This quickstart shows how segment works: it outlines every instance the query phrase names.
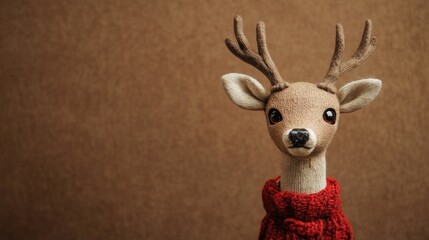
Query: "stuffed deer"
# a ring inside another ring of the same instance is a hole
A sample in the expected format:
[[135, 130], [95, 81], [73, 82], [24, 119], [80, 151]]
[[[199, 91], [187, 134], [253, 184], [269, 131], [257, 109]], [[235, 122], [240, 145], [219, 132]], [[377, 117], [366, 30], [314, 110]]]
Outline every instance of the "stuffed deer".
[[270, 136], [282, 154], [281, 169], [281, 176], [267, 181], [263, 190], [263, 204], [267, 213], [262, 221], [259, 239], [353, 239], [351, 225], [343, 213], [339, 195], [340, 189], [336, 180], [326, 177], [326, 150], [338, 127], [340, 113], [348, 113], [358, 110], [372, 102], [381, 89], [381, 81], [376, 79], [363, 79], [349, 83], [337, 90], [334, 83], [344, 73], [353, 69], [367, 59], [376, 47], [376, 38], [371, 36], [372, 21], [367, 20], [360, 45], [352, 57], [346, 61], [340, 60], [344, 47], [344, 35], [342, 25], [336, 24], [336, 44], [330, 67], [323, 81], [317, 84], [305, 82], [288, 83], [281, 77], [269, 53], [266, 42], [264, 22], [257, 23], [256, 34], [258, 52], [252, 50], [243, 32], [243, 24], [240, 16], [235, 16], [234, 21], [234, 31], [238, 45], [228, 37], [225, 41], [226, 46], [237, 57], [261, 71], [272, 84], [270, 93], [255, 79], [247, 75], [236, 73], [225, 74], [222, 78], [223, 86], [230, 99], [241, 108], [249, 110], [262, 110], [265, 115]]

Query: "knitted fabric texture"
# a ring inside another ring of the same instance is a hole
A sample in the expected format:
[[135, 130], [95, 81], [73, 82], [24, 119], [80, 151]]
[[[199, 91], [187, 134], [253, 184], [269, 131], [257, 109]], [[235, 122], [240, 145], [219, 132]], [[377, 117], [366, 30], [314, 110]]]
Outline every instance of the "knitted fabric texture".
[[327, 178], [327, 187], [318, 193], [310, 194], [300, 194], [284, 191], [280, 191], [279, 181], [279, 177], [266, 181], [263, 191], [263, 201], [264, 207], [267, 213], [262, 221], [259, 239], [261, 240], [318, 239], [353, 239], [351, 225], [343, 213], [341, 203], [339, 196], [340, 192], [340, 188], [336, 180]]

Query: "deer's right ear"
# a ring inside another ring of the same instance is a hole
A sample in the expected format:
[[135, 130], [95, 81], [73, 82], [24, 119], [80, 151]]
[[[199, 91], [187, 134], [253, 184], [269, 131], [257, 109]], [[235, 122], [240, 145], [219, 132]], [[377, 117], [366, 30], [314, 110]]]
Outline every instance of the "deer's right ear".
[[238, 106], [244, 109], [251, 110], [264, 110], [268, 99], [269, 95], [261, 84], [255, 79], [247, 75], [236, 73], [231, 73], [225, 75], [221, 77], [225, 91], [231, 100]]

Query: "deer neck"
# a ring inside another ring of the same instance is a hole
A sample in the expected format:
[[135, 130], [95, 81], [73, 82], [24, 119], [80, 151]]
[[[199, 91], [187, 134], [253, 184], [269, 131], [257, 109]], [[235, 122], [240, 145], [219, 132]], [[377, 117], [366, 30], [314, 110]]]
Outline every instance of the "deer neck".
[[282, 153], [283, 157], [281, 167], [281, 174], [280, 185], [281, 191], [288, 191], [298, 193], [309, 194], [318, 192], [322, 190], [326, 187], [326, 151], [324, 151], [318, 155], [310, 157], [297, 157], [291, 156], [287, 154]]

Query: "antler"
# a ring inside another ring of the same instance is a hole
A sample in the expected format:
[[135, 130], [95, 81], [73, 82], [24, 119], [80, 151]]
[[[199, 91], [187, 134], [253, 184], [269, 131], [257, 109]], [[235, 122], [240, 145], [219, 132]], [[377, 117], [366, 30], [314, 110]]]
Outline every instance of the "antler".
[[277, 91], [288, 87], [288, 83], [283, 80], [278, 71], [269, 53], [266, 43], [265, 29], [265, 25], [262, 21], [257, 23], [256, 34], [257, 41], [258, 53], [254, 52], [251, 48], [247, 39], [243, 31], [243, 25], [242, 18], [238, 15], [234, 17], [234, 30], [235, 34], [239, 47], [229, 38], [225, 39], [225, 43], [229, 50], [236, 56], [242, 60], [255, 67], [263, 73], [270, 81], [272, 85], [272, 91]]
[[336, 42], [334, 54], [331, 61], [330, 68], [327, 73], [323, 82], [318, 84], [318, 87], [328, 91], [332, 93], [336, 93], [336, 88], [334, 84], [339, 77], [346, 72], [355, 68], [367, 59], [375, 49], [376, 45], [376, 37], [371, 37], [372, 23], [369, 19], [365, 21], [365, 26], [362, 38], [359, 47], [349, 60], [345, 62], [341, 62], [341, 56], [345, 45], [343, 28], [341, 24], [336, 24]]

